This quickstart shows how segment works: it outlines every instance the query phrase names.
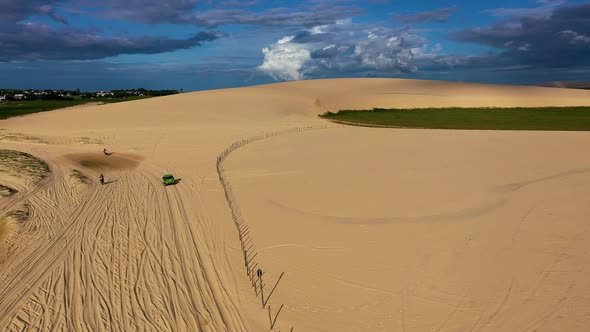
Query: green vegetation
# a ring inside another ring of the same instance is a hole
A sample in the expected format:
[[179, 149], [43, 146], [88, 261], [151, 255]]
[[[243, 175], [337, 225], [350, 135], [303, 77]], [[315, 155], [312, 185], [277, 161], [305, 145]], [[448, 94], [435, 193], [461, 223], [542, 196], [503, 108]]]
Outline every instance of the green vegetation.
[[24, 222], [28, 219], [30, 215], [29, 206], [26, 204], [19, 208], [10, 212], [3, 216], [0, 216], [0, 260], [5, 253], [5, 251], [10, 244], [7, 243], [12, 236], [18, 229], [18, 225]]
[[177, 90], [150, 90], [142, 88], [127, 90], [111, 90], [113, 97], [117, 98], [126, 97], [130, 95], [144, 96], [149, 97], [163, 96], [177, 94], [180, 92]]
[[377, 108], [365, 111], [355, 110], [343, 110], [336, 113], [328, 112], [319, 116], [339, 123], [363, 126], [450, 129], [512, 130], [553, 130], [576, 131], [590, 131], [590, 107], [544, 107], [542, 108], [433, 108], [411, 109], [383, 109]]
[[35, 100], [17, 100], [0, 102], [0, 119], [6, 119], [11, 117], [47, 111], [93, 102], [108, 103], [120, 102], [146, 98], [150, 97], [134, 96], [129, 96], [122, 98], [105, 98], [107, 97], [89, 99], [80, 97], [73, 97], [55, 100], [45, 100], [41, 99]]
[[30, 214], [29, 208], [27, 204], [23, 205], [25, 206], [20, 207], [20, 208], [9, 212], [5, 217], [7, 218], [11, 218], [16, 221], [20, 223], [24, 222], [25, 221], [29, 218]]
[[84, 174], [78, 170], [74, 169], [71, 173], [71, 177], [77, 181], [81, 183], [87, 184], [90, 183], [90, 179]]
[[4, 253], [4, 247], [5, 243], [10, 237], [16, 228], [16, 225], [13, 219], [6, 216], [2, 217], [0, 217], [0, 259]]
[[43, 144], [47, 143], [46, 141], [40, 138], [32, 136], [19, 133], [14, 133], [3, 130], [5, 129], [0, 129], [0, 141], [22, 142], [39, 143]]
[[24, 177], [28, 179], [28, 180], [37, 181], [41, 180], [49, 174], [50, 170], [49, 166], [43, 161], [27, 153], [13, 150], [0, 150], [0, 172], [19, 178]]
[[18, 192], [17, 190], [4, 185], [0, 184], [0, 198], [7, 197], [12, 195]]
[[97, 103], [111, 103], [128, 101], [153, 97], [171, 95], [180, 93], [176, 90], [149, 90], [140, 88], [139, 89], [90, 92], [82, 92], [79, 90], [29, 90], [7, 89], [0, 89], [0, 120], [12, 117], [17, 116], [46, 111], [83, 104], [92, 102]]

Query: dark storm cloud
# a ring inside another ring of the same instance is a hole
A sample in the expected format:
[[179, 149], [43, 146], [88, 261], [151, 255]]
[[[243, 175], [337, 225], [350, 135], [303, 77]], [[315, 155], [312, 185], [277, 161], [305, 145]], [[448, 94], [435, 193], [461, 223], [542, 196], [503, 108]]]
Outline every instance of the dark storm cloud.
[[590, 4], [560, 6], [547, 15], [523, 15], [498, 22], [490, 26], [466, 29], [458, 32], [450, 36], [454, 40], [479, 44], [489, 46], [500, 50], [494, 61], [503, 65], [507, 64], [518, 65], [527, 65], [539, 67], [569, 67], [590, 65]]
[[565, 2], [562, 0], [538, 0], [537, 2], [540, 6], [528, 8], [513, 8], [496, 8], [482, 11], [493, 16], [524, 16], [545, 15], [549, 14], [558, 6], [563, 4]]
[[413, 23], [436, 22], [441, 23], [448, 22], [452, 14], [459, 9], [456, 7], [448, 7], [446, 8], [442, 8], [435, 10], [423, 12], [414, 13], [403, 15], [395, 15], [395, 18], [399, 21], [405, 23]]
[[127, 0], [123, 1], [117, 0], [107, 0], [101, 2], [101, 6], [107, 8], [97, 13], [101, 16], [112, 18], [121, 19], [151, 24], [169, 23], [188, 24], [191, 20], [192, 13], [198, 1], [196, 0]]
[[116, 38], [108, 38], [95, 35], [87, 31], [66, 28], [58, 29], [39, 24], [28, 23], [19, 24], [9, 32], [0, 31], [0, 62], [40, 60], [78, 60], [97, 59], [115, 56], [121, 54], [153, 54], [195, 47], [200, 45], [204, 42], [215, 40], [219, 37], [213, 32], [201, 32], [187, 39], [176, 39], [152, 36], [127, 38], [122, 37]]
[[110, 0], [101, 4], [108, 8], [98, 13], [102, 16], [151, 24], [167, 23], [193, 25], [207, 27], [213, 27], [231, 24], [239, 24], [265, 26], [286, 26], [309, 27], [317, 25], [332, 23], [339, 19], [352, 17], [364, 13], [357, 7], [332, 1], [311, 1], [294, 8], [274, 8], [256, 12], [247, 9], [251, 6], [258, 4], [254, 1], [212, 1], [209, 6], [200, 7], [202, 2], [195, 0], [171, 0], [167, 1], [153, 0], [130, 0], [126, 1]]
[[[0, 62], [42, 60], [80, 60], [97, 59], [124, 54], [152, 54], [190, 48], [198, 46], [205, 42], [217, 39], [220, 35], [210, 32], [202, 32], [185, 39], [175, 39], [167, 37], [154, 36], [132, 37], [134, 38], [120, 37], [116, 38], [100, 36], [97, 31], [82, 30], [67, 26], [62, 28], [27, 21], [32, 17], [38, 15], [48, 17], [59, 23], [67, 24], [66, 19], [57, 14], [55, 7], [71, 5], [71, 1], [59, 0], [0, 0]], [[170, 2], [170, 6], [162, 5], [168, 10], [162, 10], [158, 12], [171, 17], [177, 14], [192, 1], [183, 1]], [[127, 6], [143, 4], [147, 2], [160, 3], [152, 0], [127, 0]], [[179, 6], [185, 2], [185, 7]]]
[[56, 14], [54, 6], [64, 1], [57, 0], [0, 0], [0, 25], [5, 25], [12, 24], [19, 22], [32, 15], [42, 15], [47, 16], [58, 22], [66, 24], [67, 23], [66, 19]]
[[362, 14], [362, 10], [353, 6], [337, 6], [316, 5], [300, 9], [286, 8], [275, 8], [256, 13], [243, 10], [211, 10], [195, 15], [193, 19], [194, 25], [211, 27], [230, 24], [240, 24], [264, 26], [305, 27], [310, 27], [332, 23], [340, 19], [344, 19]]
[[362, 10], [346, 1], [328, 0], [311, 0], [294, 7], [273, 8], [262, 11], [254, 11], [249, 8], [259, 4], [259, 1], [252, 0], [248, 1], [226, 0], [222, 1], [176, 0], [104, 0], [99, 3], [88, 0], [0, 0], [0, 23], [14, 23], [19, 22], [32, 15], [44, 15], [64, 24], [66, 20], [55, 12], [55, 7], [60, 5], [63, 10], [73, 13], [84, 15], [96, 15], [104, 18], [117, 19], [148, 24], [162, 24], [166, 23], [212, 27], [230, 24], [241, 24], [265, 26], [286, 26], [309, 27], [317, 25], [332, 23], [337, 20], [363, 14]]

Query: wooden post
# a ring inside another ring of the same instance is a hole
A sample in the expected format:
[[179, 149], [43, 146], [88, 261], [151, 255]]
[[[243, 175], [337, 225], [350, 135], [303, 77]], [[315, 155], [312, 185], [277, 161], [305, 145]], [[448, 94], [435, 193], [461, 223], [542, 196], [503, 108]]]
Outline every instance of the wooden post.
[[263, 273], [261, 269], [259, 269], [257, 270], [257, 274], [259, 281], [260, 285], [261, 299], [262, 306], [264, 309], [265, 305], [263, 289], [262, 277]]
[[244, 261], [247, 272], [247, 274], [250, 274], [249, 266], [248, 265], [247, 253], [246, 251], [242, 252], [244, 253]]

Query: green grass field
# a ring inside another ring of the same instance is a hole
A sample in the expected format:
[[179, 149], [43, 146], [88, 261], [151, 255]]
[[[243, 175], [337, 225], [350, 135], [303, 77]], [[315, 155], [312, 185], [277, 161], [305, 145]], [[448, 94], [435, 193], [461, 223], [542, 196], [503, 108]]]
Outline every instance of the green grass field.
[[132, 96], [134, 97], [120, 98], [103, 98], [85, 99], [76, 97], [72, 100], [28, 100], [16, 101], [0, 102], [0, 120], [12, 117], [58, 109], [78, 105], [89, 103], [110, 103], [121, 102], [140, 99], [148, 98], [150, 97], [140, 97]]
[[445, 129], [470, 129], [493, 130], [552, 130], [575, 131], [590, 131], [590, 107], [546, 107], [544, 108], [434, 108], [412, 109], [376, 109], [364, 111], [356, 110], [343, 110], [336, 113], [328, 112], [319, 116], [333, 121], [346, 124], [364, 126], [420, 128]]

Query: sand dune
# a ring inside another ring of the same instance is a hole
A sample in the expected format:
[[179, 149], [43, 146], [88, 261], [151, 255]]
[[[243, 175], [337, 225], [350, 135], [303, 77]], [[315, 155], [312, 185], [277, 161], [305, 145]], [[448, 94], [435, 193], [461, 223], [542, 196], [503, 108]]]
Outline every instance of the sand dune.
[[[342, 79], [298, 82], [191, 93], [137, 101], [54, 111], [1, 121], [0, 149], [24, 151], [45, 160], [52, 172], [42, 180], [21, 182], [2, 173], [0, 183], [19, 190], [17, 194], [0, 199], [0, 211], [3, 215], [26, 203], [30, 210], [29, 219], [18, 225], [0, 261], [0, 330], [77, 330], [268, 331], [268, 316], [247, 279], [232, 210], [249, 228], [249, 240], [269, 290], [282, 272], [286, 272], [269, 301], [274, 313], [284, 304], [274, 329], [301, 331], [441, 331], [554, 330], [585, 331], [590, 325], [590, 305], [588, 249], [590, 176], [589, 133], [408, 130], [330, 126], [316, 114], [345, 108], [473, 106], [539, 106], [590, 105], [590, 91], [388, 79]], [[231, 143], [253, 137], [258, 138], [228, 154], [223, 162], [224, 180], [231, 185], [232, 211], [228, 205], [215, 160]], [[181, 179], [177, 186], [163, 187], [159, 177], [168, 172]], [[101, 187], [96, 178], [102, 171], [109, 183]], [[116, 153], [111, 158], [101, 155], [104, 147]]]

